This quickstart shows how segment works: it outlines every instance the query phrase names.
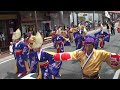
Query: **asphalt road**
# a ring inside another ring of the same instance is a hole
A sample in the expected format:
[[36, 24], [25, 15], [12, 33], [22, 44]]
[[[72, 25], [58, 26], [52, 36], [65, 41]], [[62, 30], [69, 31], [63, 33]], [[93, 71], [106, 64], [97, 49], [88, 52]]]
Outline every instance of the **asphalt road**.
[[[81, 72], [80, 65], [79, 61], [64, 61], [62, 65], [60, 73], [62, 74], [61, 79], [81, 79], [82, 75]], [[5, 61], [5, 63], [2, 59], [0, 62], [0, 79], [18, 79], [23, 78], [21, 77], [18, 78], [15, 74], [15, 60], [13, 59], [7, 58], [5, 59], [9, 61]], [[115, 36], [111, 36], [111, 39], [109, 43], [106, 42], [104, 49], [105, 50], [115, 53], [120, 53], [120, 33], [117, 33], [117, 31]], [[112, 69], [105, 63], [104, 64], [103, 62], [102, 67], [100, 71], [100, 75], [102, 79], [112, 79], [116, 71]], [[67, 46], [65, 47], [65, 51], [74, 51], [75, 49], [75, 45], [73, 42], [72, 46]], [[52, 47], [50, 47], [44, 50], [50, 51], [54, 51], [53, 52], [57, 51]], [[33, 78], [37, 77], [35, 76], [37, 75], [32, 75]], [[91, 36], [94, 32], [96, 32], [95, 30], [92, 34], [91, 32]]]

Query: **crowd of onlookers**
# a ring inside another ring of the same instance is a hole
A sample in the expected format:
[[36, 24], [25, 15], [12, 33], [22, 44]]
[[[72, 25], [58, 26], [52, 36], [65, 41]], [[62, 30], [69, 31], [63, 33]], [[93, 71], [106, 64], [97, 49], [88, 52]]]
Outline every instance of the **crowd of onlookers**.
[[108, 33], [111, 35], [115, 35], [115, 30], [117, 29], [118, 25], [117, 24], [119, 23], [115, 23], [119, 21], [120, 20], [115, 21], [111, 20], [107, 20], [109, 21], [106, 21], [106, 25]]

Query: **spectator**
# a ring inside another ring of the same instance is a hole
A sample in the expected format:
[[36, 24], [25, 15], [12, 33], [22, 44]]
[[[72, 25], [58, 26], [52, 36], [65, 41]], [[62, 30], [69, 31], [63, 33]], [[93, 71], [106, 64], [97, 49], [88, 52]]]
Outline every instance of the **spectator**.
[[114, 23], [112, 20], [110, 24], [111, 24], [111, 34], [114, 35], [115, 35]]
[[110, 29], [109, 24], [106, 20], [107, 31], [110, 35]]
[[13, 43], [11, 41], [10, 44], [9, 48], [10, 54], [13, 54]]

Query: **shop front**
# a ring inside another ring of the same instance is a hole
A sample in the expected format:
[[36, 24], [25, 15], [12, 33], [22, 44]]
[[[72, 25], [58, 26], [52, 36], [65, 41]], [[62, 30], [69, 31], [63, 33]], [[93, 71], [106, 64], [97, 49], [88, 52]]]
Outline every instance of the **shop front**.
[[[45, 38], [47, 36], [43, 33], [45, 32], [47, 32], [45, 31], [51, 27], [50, 16], [49, 18], [49, 13], [44, 11], [37, 11], [37, 17], [36, 19], [35, 16], [35, 11], [21, 11], [20, 13], [21, 17], [21, 21], [22, 31], [23, 35], [28, 33], [29, 31], [33, 32], [34, 35], [37, 31], [38, 31], [44, 34]], [[36, 20], [37, 18], [37, 23], [36, 25]], [[37, 25], [37, 27], [35, 26]]]
[[10, 14], [12, 13], [2, 14], [4, 13], [0, 14], [0, 48], [4, 48], [9, 46], [10, 44], [11, 41], [12, 43], [12, 36], [13, 32], [19, 27], [18, 23], [19, 25], [18, 21], [19, 22], [18, 18], [18, 14], [16, 13], [12, 14], [14, 13]]

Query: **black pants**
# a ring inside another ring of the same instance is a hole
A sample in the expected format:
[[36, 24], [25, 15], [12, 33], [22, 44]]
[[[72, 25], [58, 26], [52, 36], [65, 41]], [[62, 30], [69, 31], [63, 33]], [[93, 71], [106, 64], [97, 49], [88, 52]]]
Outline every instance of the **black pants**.
[[111, 34], [114, 35], [115, 35], [115, 29], [112, 28], [111, 30]]

